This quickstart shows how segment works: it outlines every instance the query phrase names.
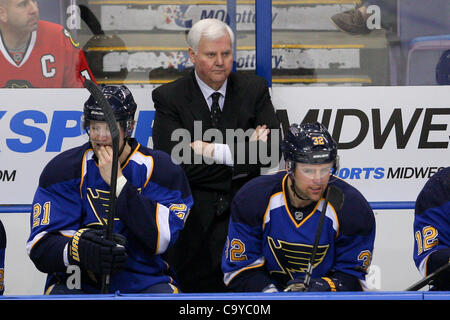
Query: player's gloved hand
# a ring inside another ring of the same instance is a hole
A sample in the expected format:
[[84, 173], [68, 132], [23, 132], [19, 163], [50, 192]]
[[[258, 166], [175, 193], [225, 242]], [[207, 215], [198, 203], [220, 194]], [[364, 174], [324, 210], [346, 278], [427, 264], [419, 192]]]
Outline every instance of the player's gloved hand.
[[304, 285], [304, 278], [298, 278], [288, 281], [285, 292], [302, 292], [306, 291], [311, 292], [323, 292], [336, 291], [336, 286], [332, 279], [323, 277], [324, 278], [314, 278], [310, 280], [308, 288]]
[[126, 243], [126, 239], [122, 235], [116, 234], [113, 235], [113, 241], [110, 241], [104, 238], [104, 230], [86, 229], [79, 229], [69, 244], [69, 263], [79, 265], [85, 269], [100, 274], [114, 274], [122, 270], [126, 263], [127, 255], [125, 247]]
[[286, 289], [285, 287], [284, 292], [302, 292], [306, 291], [306, 287], [304, 284], [304, 279], [302, 278], [295, 278], [297, 279], [293, 279], [287, 282]]
[[[443, 248], [433, 252], [429, 257], [427, 264], [427, 269], [430, 274], [435, 271], [439, 268], [449, 263], [450, 263], [450, 248]], [[450, 270], [448, 267], [447, 270], [442, 272], [433, 279], [431, 283], [434, 286], [429, 290], [436, 291], [446, 291], [450, 290]]]
[[263, 288], [262, 292], [265, 293], [270, 293], [279, 292], [275, 285], [271, 283], [271, 284], [268, 285], [264, 288]]

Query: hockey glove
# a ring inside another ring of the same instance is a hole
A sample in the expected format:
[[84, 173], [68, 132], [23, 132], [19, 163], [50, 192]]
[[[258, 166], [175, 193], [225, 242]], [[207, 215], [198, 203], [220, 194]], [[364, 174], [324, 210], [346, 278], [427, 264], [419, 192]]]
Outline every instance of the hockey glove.
[[310, 280], [308, 289], [304, 284], [304, 279], [302, 278], [293, 279], [288, 282], [286, 287], [285, 292], [302, 292], [306, 291], [311, 292], [329, 292], [329, 291], [333, 292], [337, 291], [335, 283], [331, 278], [325, 277], [320, 278], [315, 278]]
[[302, 292], [306, 291], [306, 287], [304, 284], [304, 283], [303, 279], [293, 279], [289, 281], [288, 282], [285, 289], [284, 288], [284, 292]]
[[126, 240], [123, 236], [116, 234], [113, 235], [113, 242], [103, 238], [104, 232], [103, 230], [86, 229], [80, 229], [73, 237], [71, 242], [69, 244], [69, 263], [78, 265], [87, 270], [99, 274], [114, 274], [122, 270], [125, 265], [127, 257], [125, 246]]
[[[438, 268], [443, 266], [450, 262], [450, 248], [443, 248], [433, 252], [429, 257], [427, 264], [427, 273], [430, 274], [436, 271]], [[447, 270], [440, 273], [433, 279], [431, 283], [433, 286], [431, 290], [434, 291], [446, 291], [450, 290], [450, 270], [449, 268], [445, 269]]]

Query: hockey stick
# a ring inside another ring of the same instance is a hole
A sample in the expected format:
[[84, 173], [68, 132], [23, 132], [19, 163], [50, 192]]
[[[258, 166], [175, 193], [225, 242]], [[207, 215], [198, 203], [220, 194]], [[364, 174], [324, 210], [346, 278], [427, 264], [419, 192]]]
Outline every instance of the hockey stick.
[[[109, 209], [107, 221], [105, 239], [112, 241], [113, 239], [113, 231], [115, 215], [117, 178], [118, 162], [119, 138], [119, 131], [113, 111], [110, 105], [97, 85], [93, 81], [86, 79], [85, 82], [85, 86], [94, 98], [103, 111], [105, 120], [109, 128], [112, 141], [112, 145], [113, 153], [111, 175], [110, 188]], [[109, 274], [102, 274], [102, 282], [101, 293], [108, 293], [110, 276]]]
[[78, 6], [80, 10], [80, 16], [81, 18], [86, 24], [94, 35], [94, 36], [99, 35], [105, 35], [105, 33], [103, 29], [102, 28], [101, 24], [97, 18], [91, 10], [85, 5], [81, 4]]
[[431, 282], [431, 281], [443, 272], [450, 268], [450, 264], [450, 260], [447, 264], [445, 264], [437, 269], [435, 269], [437, 270], [426, 277], [422, 279], [406, 289], [406, 291], [416, 291], [420, 289]]
[[312, 271], [314, 267], [314, 262], [320, 238], [322, 233], [324, 220], [326, 213], [328, 202], [330, 202], [336, 210], [339, 210], [342, 206], [344, 200], [344, 196], [342, 190], [332, 185], [329, 185], [326, 192], [326, 196], [324, 202], [322, 206], [321, 213], [318, 224], [316, 232], [315, 239], [312, 251], [304, 281], [303, 283], [305, 287], [304, 290], [307, 291], [311, 279]]

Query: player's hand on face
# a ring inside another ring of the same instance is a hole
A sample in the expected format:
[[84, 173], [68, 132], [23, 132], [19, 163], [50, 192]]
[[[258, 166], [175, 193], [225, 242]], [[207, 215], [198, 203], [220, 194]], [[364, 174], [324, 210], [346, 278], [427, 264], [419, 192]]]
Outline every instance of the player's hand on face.
[[[113, 152], [112, 147], [108, 146], [100, 146], [97, 151], [98, 163], [100, 173], [104, 181], [109, 185], [110, 185], [111, 181], [111, 172], [112, 168]], [[117, 176], [118, 178], [122, 176], [121, 167], [120, 169], [120, 164], [118, 164], [118, 171]]]

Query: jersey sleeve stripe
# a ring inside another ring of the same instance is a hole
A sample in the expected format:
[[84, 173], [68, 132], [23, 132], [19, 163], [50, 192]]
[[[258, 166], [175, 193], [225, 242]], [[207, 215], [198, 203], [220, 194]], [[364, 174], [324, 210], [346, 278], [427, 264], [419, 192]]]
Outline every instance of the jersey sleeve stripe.
[[[336, 232], [336, 238], [338, 237], [339, 233], [339, 223], [336, 211], [334, 207], [329, 203], [328, 204], [326, 212], [326, 216], [331, 220], [333, 224], [333, 228]], [[322, 201], [321, 202], [322, 204]]]
[[264, 231], [265, 226], [270, 220], [270, 212], [275, 209], [284, 205], [283, 198], [283, 192], [278, 192], [271, 196], [267, 207], [263, 217], [263, 223], [262, 228]]
[[32, 249], [37, 242], [44, 237], [47, 233], [48, 232], [45, 231], [38, 233], [32, 240], [27, 242], [26, 249], [28, 255], [30, 255]]
[[78, 231], [76, 230], [60, 230], [59, 233], [64, 236], [67, 237], [73, 237], [73, 235]]
[[83, 156], [81, 172], [80, 189], [80, 195], [81, 199], [83, 198], [83, 194], [82, 187], [83, 186], [85, 173], [87, 172], [87, 161], [91, 159], [92, 159], [94, 153], [92, 149], [88, 149]]
[[426, 257], [422, 259], [421, 264], [420, 262], [419, 267], [418, 269], [420, 273], [423, 277], [426, 277], [428, 274], [427, 267], [427, 263], [431, 253], [432, 253], [437, 250], [431, 250], [426, 256]]
[[130, 157], [130, 159], [133, 158], [133, 161], [141, 165], [145, 165], [147, 169], [147, 175], [146, 180], [144, 184], [144, 188], [146, 187], [153, 173], [154, 165], [154, 161], [153, 157], [149, 155], [145, 155], [139, 152], [136, 152], [134, 156]]
[[126, 167], [128, 163], [129, 163], [133, 156], [138, 150], [140, 146], [139, 142], [137, 145], [128, 157], [126, 161], [123, 166], [124, 167]]
[[228, 287], [228, 285], [232, 279], [242, 272], [249, 269], [256, 268], [263, 266], [265, 263], [265, 259], [264, 257], [260, 257], [252, 263], [247, 266], [237, 270], [230, 272], [224, 274], [224, 282]]
[[170, 210], [166, 207], [158, 203], [157, 205], [156, 214], [157, 231], [158, 233], [156, 249], [156, 254], [160, 254], [166, 251], [170, 243], [171, 237], [169, 222], [169, 216]]

